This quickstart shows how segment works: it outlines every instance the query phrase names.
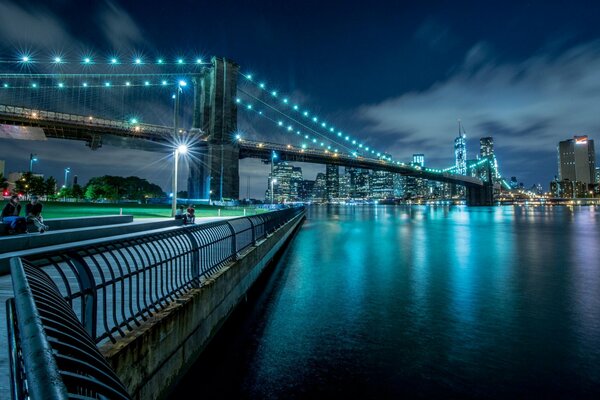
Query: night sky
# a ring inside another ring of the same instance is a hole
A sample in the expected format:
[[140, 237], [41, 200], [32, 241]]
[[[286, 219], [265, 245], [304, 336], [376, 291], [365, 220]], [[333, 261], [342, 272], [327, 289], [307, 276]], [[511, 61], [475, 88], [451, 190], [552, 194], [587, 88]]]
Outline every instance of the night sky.
[[[444, 167], [453, 164], [453, 141], [457, 133], [457, 120], [461, 118], [467, 133], [467, 156], [474, 159], [480, 136], [493, 136], [502, 176], [516, 176], [528, 187], [539, 182], [546, 188], [556, 172], [556, 146], [559, 141], [582, 133], [598, 139], [600, 92], [600, 2], [460, 1], [419, 2], [339, 1], [101, 1], [0, 1], [0, 59], [14, 59], [23, 48], [44, 54], [54, 51], [133, 54], [177, 56], [182, 55], [221, 56], [238, 61], [242, 71], [253, 74], [352, 135], [407, 162], [413, 153], [425, 153], [427, 166]], [[62, 180], [62, 170], [68, 165], [84, 184], [90, 177], [105, 174], [143, 176], [167, 189], [171, 182], [169, 162], [156, 162], [162, 155], [107, 146], [92, 152], [81, 142], [57, 141], [37, 142], [0, 139], [0, 159], [6, 160], [6, 172], [28, 169], [29, 152], [37, 153], [40, 159], [35, 170]], [[263, 198], [269, 168], [258, 160], [243, 160], [239, 195]], [[251, 122], [240, 110], [239, 128], [253, 137]], [[307, 179], [325, 167], [303, 164]], [[280, 130], [265, 132], [268, 140], [284, 142]]]

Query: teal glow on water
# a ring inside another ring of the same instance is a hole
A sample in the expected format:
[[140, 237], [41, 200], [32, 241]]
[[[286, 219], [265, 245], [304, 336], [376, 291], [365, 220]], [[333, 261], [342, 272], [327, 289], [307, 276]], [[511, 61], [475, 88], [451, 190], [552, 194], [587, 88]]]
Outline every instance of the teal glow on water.
[[535, 396], [592, 397], [600, 394], [600, 208], [539, 207], [453, 208], [417, 206], [409, 207], [311, 207], [308, 218], [267, 284], [236, 315], [182, 383], [180, 389], [196, 388], [209, 397], [231, 396], [249, 398], [361, 397], [386, 398], [407, 394], [412, 396], [479, 397]]

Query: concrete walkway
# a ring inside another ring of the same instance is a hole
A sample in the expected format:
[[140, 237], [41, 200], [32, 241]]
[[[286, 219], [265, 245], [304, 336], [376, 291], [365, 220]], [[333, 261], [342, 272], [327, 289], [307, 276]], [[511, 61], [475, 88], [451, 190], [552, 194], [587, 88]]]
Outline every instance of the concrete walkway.
[[[0, 399], [10, 399], [10, 376], [8, 356], [7, 328], [6, 321], [6, 300], [11, 297], [14, 297], [12, 287], [11, 275], [0, 276]], [[74, 242], [70, 243], [39, 248], [39, 250], [50, 251], [75, 246], [97, 241], [98, 239], [89, 240]], [[206, 224], [211, 222], [220, 221], [237, 217], [206, 217], [206, 218], [196, 218], [196, 225]], [[108, 238], [115, 239], [130, 235], [131, 234], [124, 235], [108, 236], [100, 239]], [[3, 256], [11, 254], [15, 257], [26, 252], [5, 253]], [[138, 233], [152, 232], [152, 230], [137, 232]], [[179, 227], [169, 227], [164, 229], [176, 229]], [[149, 222], [150, 219], [143, 219], [143, 221]], [[156, 220], [164, 220], [162, 217]]]

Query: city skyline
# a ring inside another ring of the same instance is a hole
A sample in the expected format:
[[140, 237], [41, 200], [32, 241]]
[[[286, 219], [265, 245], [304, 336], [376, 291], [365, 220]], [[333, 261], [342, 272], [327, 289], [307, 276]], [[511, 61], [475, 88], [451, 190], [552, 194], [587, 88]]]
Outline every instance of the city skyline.
[[[492, 20], [477, 3], [464, 2], [450, 9], [433, 4], [370, 5], [367, 10], [360, 3], [344, 2], [345, 20], [336, 19], [337, 6], [309, 2], [290, 8], [268, 2], [245, 4], [202, 4], [202, 15], [228, 15], [232, 22], [224, 27], [208, 16], [200, 28], [190, 23], [199, 5], [185, 4], [186, 13], [159, 2], [149, 2], [142, 9], [125, 2], [108, 1], [81, 5], [75, 11], [65, 2], [47, 4], [36, 0], [25, 4], [4, 0], [0, 2], [0, 37], [13, 44], [0, 49], [8, 58], [28, 49], [38, 56], [58, 50], [75, 55], [89, 50], [101, 57], [116, 52], [127, 57], [136, 52], [148, 56], [161, 52], [170, 54], [187, 53], [224, 56], [235, 60], [244, 68], [294, 96], [298, 101], [315, 107], [327, 119], [371, 144], [383, 148], [400, 160], [409, 161], [413, 153], [426, 153], [429, 166], [444, 167], [453, 164], [455, 155], [450, 148], [456, 135], [456, 120], [461, 119], [466, 131], [467, 152], [476, 152], [479, 137], [494, 136], [503, 176], [516, 176], [528, 185], [540, 183], [546, 187], [555, 174], [555, 143], [569, 136], [586, 134], [593, 138], [599, 130], [593, 103], [586, 97], [600, 81], [600, 35], [589, 10], [598, 5], [574, 4], [566, 8], [540, 3], [505, 3]], [[80, 143], [52, 140], [45, 143], [1, 140], [11, 151], [5, 158], [9, 170], [26, 170], [30, 151], [41, 155], [38, 167], [57, 178], [68, 165], [85, 182], [99, 167], [114, 175], [139, 175], [168, 188], [171, 180], [169, 166], [159, 165], [157, 154], [105, 146], [94, 153]], [[259, 197], [264, 190], [264, 178], [269, 171], [258, 161], [242, 160], [241, 188], [251, 188], [250, 197]], [[158, 29], [154, 21], [174, 15], [187, 28], [183, 39], [178, 29]], [[262, 136], [252, 128], [251, 121], [242, 115], [238, 126], [251, 138], [277, 138], [274, 130]], [[316, 176], [325, 167], [303, 164], [304, 173]], [[391, 51], [383, 51], [390, 42], [383, 37], [396, 37]], [[100, 35], [89, 35], [88, 26], [95, 26]], [[297, 30], [284, 29], [289, 22], [299, 25]], [[324, 40], [316, 32], [334, 32]], [[534, 23], [522, 17], [535, 12]], [[507, 36], [503, 24], [511, 24], [511, 34]], [[281, 60], [280, 67], [272, 68], [272, 60]], [[339, 90], [352, 81], [352, 90]], [[461, 21], [480, 21], [476, 26]], [[182, 167], [180, 179], [187, 177]], [[356, 54], [348, 63], [348, 54]]]

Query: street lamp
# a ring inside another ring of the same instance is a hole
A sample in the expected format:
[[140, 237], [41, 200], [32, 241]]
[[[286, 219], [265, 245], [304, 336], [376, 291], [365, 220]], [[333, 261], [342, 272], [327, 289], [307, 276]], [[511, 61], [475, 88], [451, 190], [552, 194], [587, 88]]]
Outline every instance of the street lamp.
[[30, 163], [29, 172], [32, 173], [33, 171], [33, 163], [38, 161], [38, 159], [36, 154], [30, 153]]
[[68, 174], [69, 174], [71, 170], [70, 171], [70, 167], [66, 167], [68, 168], [65, 168], [65, 172], [64, 183], [63, 187], [67, 187], [68, 186], [67, 183]]
[[177, 187], [178, 165], [178, 159], [180, 154], [185, 154], [188, 152], [188, 148], [186, 144], [181, 144], [175, 149], [174, 154], [174, 166], [173, 179], [172, 188], [173, 192], [172, 203], [172, 216], [174, 217], [176, 213], [177, 193]]
[[277, 179], [273, 179], [272, 177], [271, 182], [271, 204], [274, 204], [274, 183], [277, 183]]

